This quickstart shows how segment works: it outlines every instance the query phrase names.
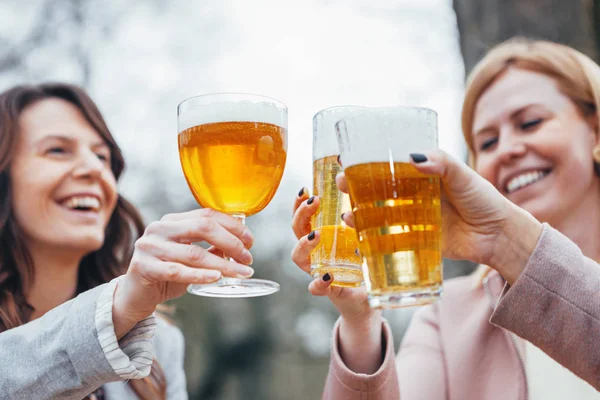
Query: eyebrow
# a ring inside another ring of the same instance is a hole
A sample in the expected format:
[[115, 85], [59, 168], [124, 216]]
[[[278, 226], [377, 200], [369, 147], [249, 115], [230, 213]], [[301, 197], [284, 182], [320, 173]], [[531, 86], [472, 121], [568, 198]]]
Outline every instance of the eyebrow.
[[[540, 107], [545, 107], [544, 105], [537, 103], [532, 103], [518, 109], [512, 112], [509, 117], [511, 120], [514, 119], [525, 112], [529, 109], [533, 107], [542, 106]], [[474, 136], [476, 136], [487, 132], [488, 131], [493, 129], [492, 126], [486, 126], [474, 132]]]
[[[68, 142], [72, 142], [76, 141], [76, 139], [70, 136], [61, 134], [51, 134], [39, 139], [36, 143], [36, 145], [39, 145], [46, 141], [51, 140], [58, 140]], [[106, 142], [102, 141], [97, 141], [92, 144], [91, 148], [105, 147], [109, 148], [109, 146]]]

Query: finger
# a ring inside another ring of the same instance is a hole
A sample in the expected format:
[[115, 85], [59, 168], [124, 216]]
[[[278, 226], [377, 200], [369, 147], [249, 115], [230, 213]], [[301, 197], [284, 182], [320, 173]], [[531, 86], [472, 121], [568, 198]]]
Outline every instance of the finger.
[[306, 200], [301, 203], [294, 214], [292, 221], [292, 228], [297, 238], [300, 238], [310, 233], [312, 229], [311, 223], [311, 219], [314, 214], [318, 211], [320, 200], [317, 196], [312, 196]]
[[248, 249], [252, 247], [254, 240], [254, 236], [250, 230], [241, 222], [237, 219], [231, 216], [209, 208], [203, 208], [181, 213], [176, 213], [168, 214], [162, 217], [160, 222], [155, 222], [149, 225], [148, 230], [155, 224], [159, 224], [162, 222], [173, 222], [191, 220], [197, 220], [203, 218], [211, 219], [218, 223], [231, 233], [240, 238]]
[[310, 274], [311, 264], [310, 260], [310, 256], [311, 252], [315, 249], [318, 244], [320, 239], [320, 235], [318, 231], [314, 231], [300, 239], [292, 251], [292, 258], [293, 262], [297, 265], [304, 271]]
[[207, 251], [219, 257], [224, 257], [224, 253], [219, 249], [213, 246], [211, 246]]
[[219, 248], [225, 253], [243, 262], [251, 263], [251, 255], [242, 239], [227, 229], [214, 218], [198, 217], [200, 218], [170, 221], [162, 221], [152, 224], [147, 228], [147, 232], [151, 238], [157, 236], [181, 243], [199, 242], [204, 241]]
[[348, 193], [349, 191], [347, 181], [345, 177], [345, 172], [341, 172], [336, 175], [336, 183], [341, 192]]
[[351, 211], [349, 211], [344, 213], [343, 212], [342, 217], [343, 221], [350, 227], [355, 228], [355, 224], [353, 212]]
[[221, 271], [222, 275], [247, 278], [253, 275], [254, 270], [246, 265], [220, 257], [207, 250], [195, 245], [191, 245], [172, 242], [156, 242], [147, 239], [136, 242], [136, 254], [139, 249], [142, 254], [146, 254], [154, 257], [166, 263], [173, 263], [182, 264], [189, 267], [201, 269], [213, 269]]
[[440, 176], [445, 186], [452, 191], [458, 191], [463, 190], [473, 184], [473, 180], [480, 176], [465, 164], [458, 161], [442, 150], [435, 150], [424, 154], [411, 154], [411, 164], [421, 172]]
[[155, 259], [144, 261], [132, 260], [129, 272], [151, 282], [170, 282], [182, 284], [203, 283], [211, 283], [221, 278], [222, 274], [219, 270], [209, 269], [200, 269], [192, 268], [176, 262], [163, 262]]
[[310, 197], [310, 194], [307, 188], [303, 187], [302, 187], [298, 193], [295, 199], [293, 207], [293, 213], [296, 213], [296, 211], [302, 203], [304, 201]]
[[309, 285], [308, 289], [311, 294], [315, 296], [328, 296], [331, 292], [332, 288], [331, 287], [331, 283], [333, 283], [333, 276], [331, 273], [327, 273], [321, 277], [314, 279]]

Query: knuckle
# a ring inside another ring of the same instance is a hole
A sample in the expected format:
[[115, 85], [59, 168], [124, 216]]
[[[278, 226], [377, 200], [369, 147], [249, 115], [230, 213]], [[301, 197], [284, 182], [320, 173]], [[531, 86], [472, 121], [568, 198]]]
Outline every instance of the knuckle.
[[[155, 221], [151, 223], [146, 227], [144, 235], [151, 235], [156, 233], [160, 231], [162, 226], [161, 222], [157, 221]], [[163, 221], [163, 219], [160, 220]]]
[[159, 246], [153, 241], [143, 237], [139, 239], [138, 239], [135, 244], [135, 249], [138, 251], [146, 253], [154, 253], [158, 250]]
[[165, 270], [165, 276], [168, 281], [173, 281], [178, 280], [181, 274], [181, 269], [179, 265], [172, 263], [168, 263]]
[[216, 222], [209, 218], [203, 218], [199, 219], [196, 227], [197, 231], [202, 234], [208, 234], [215, 230], [216, 228]]
[[141, 267], [141, 263], [142, 265], [140, 258], [134, 255], [131, 260], [130, 263], [129, 268], [128, 270], [133, 273], [138, 273]]
[[207, 218], [212, 218], [217, 215], [217, 211], [211, 208], [205, 208], [201, 209], [201, 215]]
[[206, 258], [206, 251], [201, 248], [194, 246], [190, 245], [189, 247], [188, 254], [188, 258], [190, 262], [194, 265], [197, 265], [203, 263]]
[[175, 214], [171, 213], [164, 215], [161, 219], [161, 221], [171, 221], [175, 218]]

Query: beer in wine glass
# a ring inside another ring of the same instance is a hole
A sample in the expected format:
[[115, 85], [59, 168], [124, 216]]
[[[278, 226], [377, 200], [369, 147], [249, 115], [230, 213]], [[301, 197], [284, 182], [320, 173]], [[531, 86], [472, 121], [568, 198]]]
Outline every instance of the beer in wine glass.
[[[201, 206], [232, 215], [244, 223], [246, 217], [256, 214], [266, 207], [272, 199], [280, 183], [285, 167], [287, 151], [287, 107], [275, 99], [249, 94], [222, 93], [198, 96], [183, 101], [178, 107], [178, 139], [180, 159], [185, 177], [194, 197]], [[259, 279], [243, 279], [224, 277], [215, 283], [190, 285], [187, 290], [193, 294], [211, 297], [252, 297], [270, 294], [279, 291], [279, 285], [271, 281]]]

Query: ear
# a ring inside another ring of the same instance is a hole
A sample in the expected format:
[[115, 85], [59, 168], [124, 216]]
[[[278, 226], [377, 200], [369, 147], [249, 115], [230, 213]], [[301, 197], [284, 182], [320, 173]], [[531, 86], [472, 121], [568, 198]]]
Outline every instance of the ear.
[[585, 117], [585, 119], [592, 131], [593, 137], [593, 146], [596, 147], [596, 146], [600, 146], [600, 134], [599, 130], [600, 126], [599, 116], [597, 112], [595, 112]]

